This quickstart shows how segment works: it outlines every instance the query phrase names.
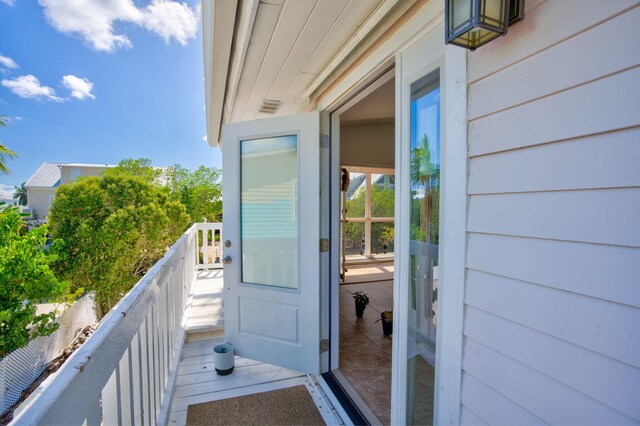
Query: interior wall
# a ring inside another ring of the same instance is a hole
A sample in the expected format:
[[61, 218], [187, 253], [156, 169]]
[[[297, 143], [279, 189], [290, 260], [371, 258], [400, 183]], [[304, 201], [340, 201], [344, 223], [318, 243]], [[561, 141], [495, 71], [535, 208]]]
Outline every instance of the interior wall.
[[342, 165], [365, 167], [375, 167], [394, 168], [395, 144], [394, 145], [395, 131], [393, 122], [373, 122], [371, 123], [349, 124], [342, 124], [340, 130], [340, 160]]

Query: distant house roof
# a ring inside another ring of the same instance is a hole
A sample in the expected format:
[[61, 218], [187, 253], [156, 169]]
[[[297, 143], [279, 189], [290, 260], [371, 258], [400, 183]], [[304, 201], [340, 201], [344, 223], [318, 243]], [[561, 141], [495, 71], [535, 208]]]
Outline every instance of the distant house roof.
[[61, 173], [59, 163], [45, 162], [28, 180], [25, 184], [26, 187], [56, 187], [60, 185]]
[[61, 167], [70, 167], [81, 168], [85, 167], [98, 168], [105, 168], [116, 167], [115, 165], [103, 164], [71, 163], [63, 163], [45, 162], [29, 179], [25, 184], [26, 187], [52, 188], [60, 185], [61, 181]]
[[110, 168], [111, 167], [115, 167], [118, 165], [104, 164], [98, 164], [78, 163], [57, 163], [60, 167], [64, 166], [65, 167], [89, 167], [93, 168], [98, 167]]

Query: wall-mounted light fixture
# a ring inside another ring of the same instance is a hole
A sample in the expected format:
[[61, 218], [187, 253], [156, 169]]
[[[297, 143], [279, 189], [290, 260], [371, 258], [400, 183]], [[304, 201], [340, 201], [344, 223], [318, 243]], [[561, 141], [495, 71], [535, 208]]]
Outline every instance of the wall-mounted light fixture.
[[508, 26], [523, 19], [524, 15], [524, 0], [445, 0], [446, 43], [456, 45], [473, 50], [507, 33]]

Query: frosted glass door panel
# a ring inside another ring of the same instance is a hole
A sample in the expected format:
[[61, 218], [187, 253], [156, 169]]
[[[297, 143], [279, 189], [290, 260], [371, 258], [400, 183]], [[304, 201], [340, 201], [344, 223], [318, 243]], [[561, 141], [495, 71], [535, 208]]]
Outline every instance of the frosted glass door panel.
[[298, 289], [298, 184], [297, 135], [275, 137], [241, 141], [241, 233], [242, 255], [242, 282], [294, 289]]

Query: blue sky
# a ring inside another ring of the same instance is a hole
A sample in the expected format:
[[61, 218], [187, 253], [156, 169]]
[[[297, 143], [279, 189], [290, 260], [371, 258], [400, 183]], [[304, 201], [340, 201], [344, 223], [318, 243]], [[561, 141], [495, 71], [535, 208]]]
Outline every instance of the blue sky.
[[202, 54], [199, 1], [147, 0], [143, 1], [121, 0], [0, 0], [0, 113], [12, 120], [7, 128], [0, 130], [0, 141], [18, 153], [19, 158], [8, 164], [12, 174], [0, 176], [0, 193], [26, 180], [44, 162], [116, 163], [124, 158], [149, 157], [155, 165], [164, 166], [177, 163], [190, 169], [201, 165], [221, 167], [220, 151], [211, 147], [202, 139], [206, 132], [205, 123]]

